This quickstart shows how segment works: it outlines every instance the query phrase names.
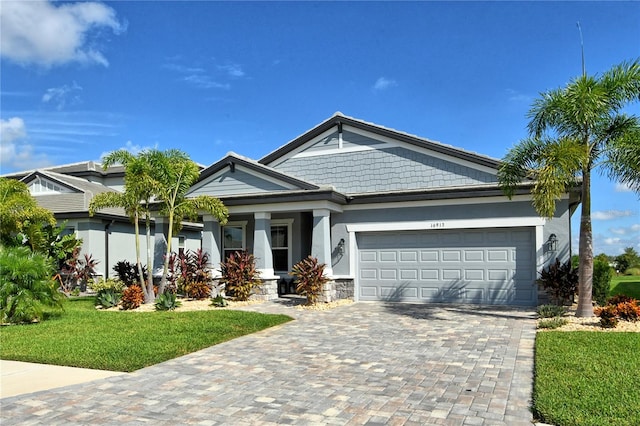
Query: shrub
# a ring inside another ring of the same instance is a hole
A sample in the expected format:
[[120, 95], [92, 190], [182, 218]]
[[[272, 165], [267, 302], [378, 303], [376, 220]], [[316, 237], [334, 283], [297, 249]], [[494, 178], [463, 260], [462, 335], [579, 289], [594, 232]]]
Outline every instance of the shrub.
[[561, 305], [572, 302], [577, 289], [578, 279], [578, 270], [571, 265], [570, 260], [562, 265], [557, 258], [555, 263], [550, 265], [547, 269], [543, 269], [538, 280], [536, 282], [546, 290], [552, 298], [554, 302]]
[[634, 300], [622, 303], [615, 305], [617, 311], [618, 317], [622, 320], [636, 322], [640, 317], [640, 306], [638, 305], [638, 301], [634, 299]]
[[633, 267], [631, 268], [627, 268], [629, 269], [625, 270], [624, 275], [631, 276], [635, 276], [640, 275], [640, 267]]
[[609, 293], [611, 278], [612, 280], [613, 271], [608, 262], [601, 259], [594, 259], [593, 272], [592, 291], [593, 299], [601, 306], [605, 305]]
[[96, 295], [95, 300], [95, 305], [104, 309], [107, 309], [116, 306], [119, 302], [121, 297], [120, 293], [114, 289], [110, 288], [101, 289]]
[[228, 302], [227, 301], [222, 295], [219, 295], [214, 298], [211, 299], [211, 305], [217, 307], [224, 307], [228, 306]]
[[538, 328], [545, 329], [556, 329], [565, 325], [569, 322], [566, 318], [556, 317], [558, 316], [551, 318], [546, 318], [542, 320], [538, 323]]
[[295, 277], [296, 288], [296, 292], [302, 295], [306, 295], [308, 304], [311, 305], [315, 304], [322, 291], [323, 284], [324, 284], [330, 280], [324, 275], [325, 264], [319, 264], [317, 258], [309, 256], [307, 258], [303, 259], [293, 266], [291, 273]]
[[142, 304], [144, 300], [144, 296], [143, 291], [141, 287], [137, 285], [131, 285], [124, 290], [122, 294], [122, 309], [126, 310], [130, 310], [138, 308]]
[[595, 309], [595, 313], [600, 319], [600, 323], [602, 328], [614, 328], [618, 325], [617, 310], [614, 305], [608, 305], [603, 307], [598, 307]]
[[195, 282], [191, 282], [186, 284], [184, 288], [185, 294], [190, 298], [198, 300], [202, 300], [211, 297], [211, 288], [206, 282], [198, 281]]
[[102, 279], [97, 281], [93, 280], [89, 285], [94, 292], [98, 293], [103, 290], [113, 290], [119, 293], [125, 288], [124, 283], [119, 280], [110, 278], [106, 280]]
[[619, 319], [627, 321], [638, 321], [640, 318], [640, 305], [638, 300], [625, 295], [616, 295], [609, 299], [606, 306], [602, 307], [596, 308], [595, 313], [600, 319], [601, 326], [605, 328], [614, 328], [617, 324]]
[[[178, 254], [172, 253], [169, 260], [169, 280], [178, 292], [193, 298], [202, 299], [209, 297], [210, 293], [204, 294], [204, 286], [209, 287], [209, 293], [210, 289], [208, 284], [211, 280], [211, 274], [208, 267], [209, 255], [200, 248], [194, 252], [187, 250]], [[198, 296], [198, 297], [190, 295], [190, 292]], [[198, 295], [205, 294], [202, 296]]]
[[[139, 285], [140, 281], [140, 277], [138, 269], [136, 264], [133, 264], [127, 261], [119, 261], [113, 268], [117, 275], [119, 280], [123, 282], [125, 286]], [[148, 276], [147, 268], [143, 265], [143, 278], [146, 283]]]
[[540, 318], [551, 318], [561, 316], [565, 313], [565, 308], [557, 305], [548, 304], [546, 305], [542, 305], [537, 308], [537, 313]]
[[158, 311], [165, 311], [174, 310], [181, 305], [181, 301], [177, 300], [176, 294], [169, 292], [165, 292], [157, 296], [155, 303], [155, 309]]
[[28, 323], [41, 320], [43, 316], [43, 306], [62, 307], [62, 300], [64, 296], [58, 291], [56, 282], [51, 279], [54, 269], [50, 258], [41, 254], [32, 252], [28, 247], [0, 248], [0, 323]]
[[243, 301], [247, 301], [254, 287], [260, 285], [259, 273], [255, 266], [255, 257], [246, 251], [238, 251], [231, 254], [226, 261], [221, 263], [221, 270], [222, 276], [218, 282], [225, 285], [225, 293], [236, 300]]

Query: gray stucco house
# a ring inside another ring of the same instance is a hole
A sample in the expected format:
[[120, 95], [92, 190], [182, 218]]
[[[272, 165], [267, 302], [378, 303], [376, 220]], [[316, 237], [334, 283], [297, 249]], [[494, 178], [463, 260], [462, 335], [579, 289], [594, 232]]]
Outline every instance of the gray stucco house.
[[[263, 279], [261, 298], [274, 298], [294, 291], [289, 271], [296, 262], [311, 254], [327, 265], [326, 272], [331, 279], [323, 300], [351, 297], [358, 301], [440, 302], [534, 306], [544, 297], [535, 282], [539, 271], [557, 258], [564, 262], [570, 257], [570, 218], [580, 201], [578, 192], [567, 193], [559, 202], [553, 220], [539, 217], [532, 206], [530, 193], [532, 182], [524, 183], [511, 201], [504, 196], [497, 183], [498, 160], [336, 113], [330, 118], [257, 161], [232, 153], [202, 170], [200, 178], [188, 195], [211, 195], [220, 198], [229, 209], [229, 222], [223, 226], [206, 214], [198, 224], [188, 224], [172, 243], [176, 250], [202, 248], [209, 254], [214, 269], [229, 252], [244, 249], [254, 253]], [[121, 211], [105, 211], [90, 219], [86, 212], [91, 194], [104, 190], [122, 190], [123, 171], [114, 167], [106, 173], [92, 161], [11, 176], [27, 182], [43, 206], [56, 206], [56, 217], [69, 220], [92, 254], [108, 266], [125, 257], [134, 260], [132, 225]], [[167, 223], [161, 218], [154, 218], [155, 270], [161, 266]]]
[[200, 179], [191, 189], [190, 195], [212, 195], [220, 198], [230, 210], [229, 222], [221, 227], [213, 218], [204, 216], [202, 245], [216, 265], [230, 250], [245, 249], [255, 254], [264, 282], [264, 296], [271, 297], [290, 291], [286, 278], [293, 264], [310, 254], [327, 265], [326, 272], [333, 280], [325, 294], [325, 301], [348, 296], [360, 301], [444, 302], [533, 306], [538, 303], [537, 273], [557, 257], [564, 261], [570, 257], [570, 217], [580, 201], [577, 194], [569, 193], [559, 201], [554, 218], [549, 220], [539, 217], [531, 205], [530, 185], [525, 183], [512, 201], [505, 198], [497, 183], [498, 160], [376, 125], [337, 113], [327, 120], [257, 161], [231, 153], [202, 171]]

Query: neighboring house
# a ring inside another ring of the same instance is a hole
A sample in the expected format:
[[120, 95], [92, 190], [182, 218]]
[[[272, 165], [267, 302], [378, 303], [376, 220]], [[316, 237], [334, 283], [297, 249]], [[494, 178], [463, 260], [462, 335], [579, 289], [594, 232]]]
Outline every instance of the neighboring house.
[[[111, 167], [105, 172], [101, 165], [92, 161], [77, 163], [3, 175], [3, 177], [16, 179], [25, 183], [40, 206], [52, 211], [59, 225], [66, 223], [65, 232], [74, 234], [83, 241], [82, 253], [91, 255], [98, 260], [97, 273], [104, 277], [113, 277], [115, 273], [112, 268], [118, 262], [124, 260], [135, 262], [135, 245], [133, 225], [122, 208], [103, 209], [90, 218], [88, 212], [89, 204], [93, 196], [99, 193], [110, 191], [122, 191], [124, 187], [124, 169], [120, 166]], [[200, 247], [202, 224], [187, 224], [171, 243], [174, 250], [185, 249], [195, 250]], [[146, 260], [146, 244], [144, 224], [141, 220], [141, 255]], [[155, 219], [152, 224], [152, 237], [155, 237]]]
[[[564, 262], [570, 258], [570, 217], [579, 203], [579, 192], [569, 193], [559, 200], [553, 220], [538, 217], [531, 203], [530, 189], [533, 182], [523, 184], [511, 201], [504, 196], [497, 182], [498, 160], [338, 114], [257, 161], [232, 153], [206, 168], [188, 194], [218, 196], [230, 210], [229, 222], [222, 227], [213, 217], [204, 214], [201, 224], [190, 224], [172, 244], [190, 249], [203, 247], [215, 269], [230, 251], [247, 250], [255, 255], [263, 282], [261, 298], [274, 298], [294, 290], [289, 272], [295, 263], [311, 254], [324, 264], [331, 281], [322, 297], [325, 301], [348, 297], [361, 301], [439, 302], [535, 306], [540, 300], [536, 279], [539, 271], [557, 258]], [[122, 190], [123, 169], [111, 168], [105, 173], [97, 163], [89, 162], [8, 176], [26, 181], [42, 206], [53, 209], [58, 219], [67, 219], [86, 245], [82, 248], [109, 265], [125, 258], [135, 260], [131, 224], [121, 211], [103, 211], [89, 219], [87, 209], [91, 195], [104, 190]], [[161, 268], [167, 221], [156, 217], [154, 225], [154, 270]]]

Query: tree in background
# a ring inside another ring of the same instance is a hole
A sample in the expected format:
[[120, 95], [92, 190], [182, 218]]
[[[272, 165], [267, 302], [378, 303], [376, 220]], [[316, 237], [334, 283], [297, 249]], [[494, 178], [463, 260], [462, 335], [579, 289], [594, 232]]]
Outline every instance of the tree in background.
[[181, 228], [183, 219], [196, 220], [200, 211], [204, 211], [217, 218], [220, 224], [225, 224], [229, 213], [222, 202], [216, 197], [203, 195], [187, 199], [187, 193], [193, 184], [198, 180], [200, 173], [199, 167], [183, 152], [175, 149], [171, 149], [166, 151], [152, 150], [145, 152], [144, 156], [151, 168], [151, 175], [155, 182], [154, 192], [155, 200], [160, 204], [160, 213], [168, 218], [167, 248], [165, 253], [162, 277], [158, 290], [159, 294], [163, 294], [167, 284], [168, 266], [171, 253], [171, 243], [174, 231], [177, 232]]
[[618, 272], [623, 274], [630, 268], [640, 268], [640, 257], [633, 247], [627, 247], [621, 255], [615, 257], [615, 261]]
[[508, 152], [498, 174], [499, 181], [506, 195], [511, 198], [525, 178], [534, 180], [532, 191], [533, 204], [539, 215], [549, 218], [553, 217], [556, 202], [567, 192], [581, 183], [581, 196], [582, 206], [580, 226], [578, 307], [576, 315], [580, 317], [594, 316], [592, 302], [593, 262], [593, 240], [591, 220], [591, 173], [594, 168], [599, 168], [611, 178], [640, 194], [640, 173], [638, 162], [640, 155], [640, 120], [637, 116], [624, 114], [623, 109], [630, 103], [640, 100], [640, 62], [636, 60], [617, 65], [600, 76], [583, 75], [569, 82], [565, 87], [545, 92], [534, 102], [529, 114], [529, 137], [523, 140]]
[[0, 244], [8, 246], [22, 245], [26, 241], [33, 250], [40, 250], [45, 249], [47, 240], [43, 234], [44, 225], [55, 226], [56, 221], [52, 212], [37, 205], [36, 201], [30, 193], [27, 185], [22, 182], [12, 179], [0, 178]]

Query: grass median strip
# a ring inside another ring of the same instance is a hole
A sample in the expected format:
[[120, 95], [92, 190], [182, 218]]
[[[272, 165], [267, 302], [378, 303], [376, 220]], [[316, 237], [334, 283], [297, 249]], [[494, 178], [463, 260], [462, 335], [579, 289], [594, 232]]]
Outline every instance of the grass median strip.
[[537, 333], [536, 344], [536, 374], [534, 390], [534, 411], [538, 418], [548, 423], [561, 426], [599, 426], [603, 425], [636, 426], [640, 417], [640, 388], [637, 381], [640, 368], [640, 333], [553, 332]]
[[37, 324], [1, 327], [0, 359], [129, 372], [199, 350], [238, 337], [291, 321], [287, 315], [273, 315], [242, 311], [226, 310], [214, 310], [183, 312], [98, 312], [93, 305], [93, 298], [67, 300], [64, 313], [50, 313], [46, 321]]

